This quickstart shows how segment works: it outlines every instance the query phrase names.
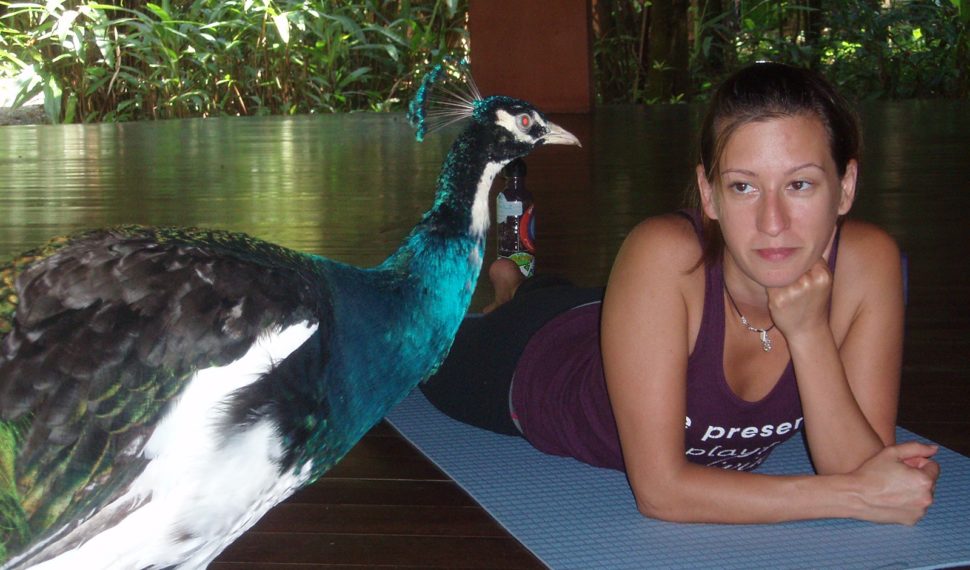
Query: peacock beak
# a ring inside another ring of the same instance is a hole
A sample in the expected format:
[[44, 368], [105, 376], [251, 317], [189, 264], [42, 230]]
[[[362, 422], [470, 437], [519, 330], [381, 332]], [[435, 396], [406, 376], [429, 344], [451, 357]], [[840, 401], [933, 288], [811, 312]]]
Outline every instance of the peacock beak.
[[582, 146], [578, 138], [568, 131], [552, 122], [548, 122], [545, 126], [547, 131], [537, 142], [544, 144], [557, 144]]

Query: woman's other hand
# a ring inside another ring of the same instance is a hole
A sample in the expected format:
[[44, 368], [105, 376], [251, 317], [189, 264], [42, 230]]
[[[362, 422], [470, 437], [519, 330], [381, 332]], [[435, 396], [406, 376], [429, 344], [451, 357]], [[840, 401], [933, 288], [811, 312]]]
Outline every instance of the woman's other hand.
[[888, 446], [867, 461], [850, 475], [859, 485], [858, 495], [861, 500], [863, 511], [858, 518], [875, 522], [913, 525], [923, 517], [932, 503], [936, 482], [940, 472], [939, 464], [931, 459], [939, 447], [915, 442], [908, 442], [901, 444]]

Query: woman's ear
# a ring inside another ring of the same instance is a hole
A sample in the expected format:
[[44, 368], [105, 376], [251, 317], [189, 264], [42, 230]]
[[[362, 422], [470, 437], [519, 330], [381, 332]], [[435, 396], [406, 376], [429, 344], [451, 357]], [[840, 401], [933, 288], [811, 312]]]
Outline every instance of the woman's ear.
[[857, 181], [858, 169], [858, 164], [856, 160], [852, 159], [847, 163], [845, 173], [841, 180], [841, 194], [839, 203], [838, 214], [843, 215], [847, 214], [853, 205]]
[[714, 220], [718, 219], [716, 200], [714, 193], [713, 188], [707, 178], [705, 169], [703, 164], [698, 164], [695, 169], [697, 182], [697, 186], [700, 192], [701, 204], [704, 213], [708, 219]]

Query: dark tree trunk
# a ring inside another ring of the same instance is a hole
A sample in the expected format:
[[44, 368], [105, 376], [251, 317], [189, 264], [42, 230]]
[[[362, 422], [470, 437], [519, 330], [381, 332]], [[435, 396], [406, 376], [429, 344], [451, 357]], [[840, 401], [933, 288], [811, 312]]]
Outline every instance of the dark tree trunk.
[[649, 37], [646, 63], [648, 67], [645, 94], [648, 101], [668, 101], [673, 98], [687, 94], [689, 87], [689, 52], [687, 28], [689, 0], [657, 0], [650, 7]]
[[823, 23], [822, 0], [802, 0], [802, 4], [806, 6], [808, 10], [802, 11], [802, 21], [801, 28], [804, 32], [805, 36], [805, 44], [809, 49], [809, 53], [813, 55], [810, 63], [811, 67], [817, 68], [819, 63], [819, 56], [821, 52], [820, 46]]
[[723, 76], [732, 69], [736, 58], [734, 44], [737, 34], [737, 19], [734, 0], [695, 0], [695, 17], [699, 20], [694, 24], [695, 36], [693, 40], [697, 56], [693, 66], [705, 77], [718, 78]]

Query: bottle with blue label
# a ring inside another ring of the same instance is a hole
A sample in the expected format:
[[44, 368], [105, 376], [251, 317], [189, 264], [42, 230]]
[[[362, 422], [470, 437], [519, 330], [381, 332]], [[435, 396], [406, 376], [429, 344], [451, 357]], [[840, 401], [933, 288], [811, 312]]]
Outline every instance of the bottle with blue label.
[[522, 159], [515, 159], [503, 168], [502, 173], [505, 180], [505, 188], [496, 196], [497, 255], [512, 260], [527, 278], [535, 273], [535, 224], [533, 200], [531, 193], [525, 188], [526, 165]]

